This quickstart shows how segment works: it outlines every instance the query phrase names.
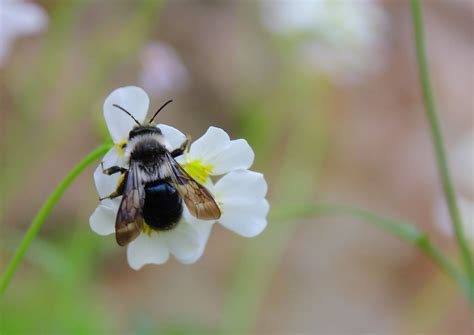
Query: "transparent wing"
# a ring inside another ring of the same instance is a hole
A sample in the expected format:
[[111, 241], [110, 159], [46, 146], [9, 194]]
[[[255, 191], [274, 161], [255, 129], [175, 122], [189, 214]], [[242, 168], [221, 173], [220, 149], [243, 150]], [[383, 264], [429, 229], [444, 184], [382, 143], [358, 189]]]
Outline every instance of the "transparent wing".
[[166, 168], [169, 168], [169, 174], [172, 180], [172, 182], [182, 198], [190, 212], [195, 218], [206, 220], [216, 220], [220, 218], [221, 212], [212, 194], [202, 185], [196, 181], [176, 162], [172, 156], [168, 153], [165, 160]]
[[127, 173], [123, 196], [117, 215], [115, 224], [116, 240], [120, 246], [124, 246], [134, 240], [139, 235], [143, 225], [142, 209], [144, 204], [144, 191], [140, 176], [140, 171], [137, 165], [137, 163], [132, 161], [130, 165], [130, 169]]

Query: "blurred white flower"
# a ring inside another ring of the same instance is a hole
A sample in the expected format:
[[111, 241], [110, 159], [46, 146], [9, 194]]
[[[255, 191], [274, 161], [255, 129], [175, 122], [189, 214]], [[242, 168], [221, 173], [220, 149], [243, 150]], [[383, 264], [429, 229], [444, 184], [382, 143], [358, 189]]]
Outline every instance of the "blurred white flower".
[[471, 129], [468, 133], [464, 134], [456, 144], [450, 154], [450, 164], [454, 180], [457, 188], [461, 193], [474, 200], [474, 129]]
[[[472, 250], [474, 251], [474, 202], [464, 197], [460, 196], [458, 199], [458, 204], [463, 224], [463, 229], [466, 237], [469, 241]], [[434, 219], [440, 230], [444, 234], [449, 236], [454, 237], [454, 231], [452, 225], [450, 216], [446, 201], [443, 196], [438, 200], [434, 210]]]
[[144, 88], [148, 91], [154, 94], [162, 94], [166, 92], [184, 89], [189, 82], [189, 75], [187, 69], [183, 64], [180, 57], [172, 47], [164, 43], [154, 42], [156, 43], [151, 43], [144, 48], [141, 54], [142, 72], [141, 71], [140, 81]]
[[356, 80], [362, 75], [379, 69], [384, 65], [380, 54], [388, 25], [388, 19], [382, 7], [375, 1], [351, 1], [308, 0], [304, 1], [262, 1], [262, 20], [267, 29], [274, 33], [287, 36], [300, 36], [304, 39], [298, 46], [298, 52], [305, 65], [319, 71], [324, 71], [331, 75], [334, 79], [349, 82]]
[[30, 2], [25, 2], [18, 0], [0, 0], [0, 67], [4, 64], [11, 51], [15, 39], [19, 37], [35, 35], [41, 32], [46, 28], [48, 21], [48, 17], [46, 11], [38, 5]]
[[[267, 185], [262, 174], [245, 170], [252, 164], [254, 157], [253, 151], [245, 140], [230, 141], [229, 137], [222, 129], [211, 127], [207, 133], [191, 145], [189, 152], [177, 159], [192, 177], [206, 185], [213, 194], [223, 214], [219, 220], [225, 227], [244, 236], [250, 237], [259, 234], [267, 225], [266, 216], [270, 207], [265, 199]], [[167, 261], [171, 253], [177, 260], [185, 264], [196, 262], [203, 254], [214, 220], [208, 221], [195, 219], [184, 205], [183, 215], [177, 226], [171, 230], [156, 232], [147, 226], [139, 236], [128, 245], [127, 254], [128, 262], [133, 269], [138, 269], [147, 264], [161, 264]], [[138, 122], [143, 123], [147, 114], [149, 99], [146, 93], [139, 87], [124, 87], [113, 91], [106, 99], [104, 105], [104, 114], [107, 125], [115, 145], [104, 157], [102, 161], [105, 167], [118, 165], [125, 168], [129, 166], [125, 153], [129, 132], [135, 125], [134, 120], [113, 106], [118, 105], [130, 112]], [[121, 199], [103, 199], [90, 218], [90, 226], [98, 235], [107, 235], [115, 233], [115, 221]], [[116, 189], [120, 176], [116, 174], [110, 176], [103, 173], [100, 163], [94, 173], [94, 178], [99, 197], [104, 198]], [[186, 139], [185, 135], [175, 128], [161, 124], [157, 125], [166, 141], [167, 150], [171, 151], [179, 147]], [[210, 176], [226, 174], [214, 185]]]
[[[468, 133], [464, 134], [449, 153], [450, 161], [450, 166], [456, 190], [458, 194], [458, 205], [464, 227], [465, 234], [470, 241], [470, 244], [474, 251], [474, 129], [471, 129]], [[440, 197], [434, 205], [433, 214], [435, 222], [440, 229], [442, 233], [455, 237], [448, 208], [444, 197]]]

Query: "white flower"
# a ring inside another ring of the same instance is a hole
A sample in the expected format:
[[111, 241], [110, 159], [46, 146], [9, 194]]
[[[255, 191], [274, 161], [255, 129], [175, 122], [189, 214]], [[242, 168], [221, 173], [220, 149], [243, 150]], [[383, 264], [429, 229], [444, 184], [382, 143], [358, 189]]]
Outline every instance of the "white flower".
[[0, 65], [3, 65], [11, 50], [13, 44], [16, 38], [24, 36], [30, 36], [38, 33], [42, 31], [47, 27], [48, 17], [44, 9], [34, 3], [11, 0], [0, 0]]
[[305, 1], [262, 1], [262, 22], [268, 30], [274, 33], [286, 36], [298, 35], [304, 38], [302, 43], [298, 45], [298, 52], [304, 64], [311, 68], [324, 71], [333, 76], [334, 79], [346, 82], [355, 80], [362, 74], [381, 68], [383, 64], [380, 55], [388, 24], [386, 15], [381, 6], [374, 1], [350, 1], [309, 0]]
[[[171, 252], [180, 262], [189, 263], [198, 259], [202, 253], [210, 232], [211, 224], [207, 222], [195, 221], [185, 208], [182, 220], [175, 229], [157, 234], [153, 232], [149, 235], [142, 234], [128, 246], [127, 255], [130, 266], [137, 270], [147, 263], [161, 264], [167, 261]], [[128, 163], [123, 161], [123, 147], [127, 142], [130, 130], [136, 125], [132, 118], [112, 105], [119, 105], [128, 111], [142, 124], [145, 120], [149, 105], [149, 99], [147, 95], [140, 87], [124, 87], [116, 90], [107, 97], [104, 104], [104, 115], [110, 133], [115, 145], [104, 157], [102, 161], [105, 168], [116, 165], [127, 167]], [[109, 235], [115, 232], [115, 221], [121, 197], [113, 199], [104, 199], [91, 216], [90, 221], [91, 228], [100, 235]], [[102, 173], [102, 167], [100, 163], [94, 174], [95, 184], [100, 198], [106, 197], [114, 191], [120, 178], [119, 174], [109, 176]], [[167, 149], [171, 151], [181, 145], [186, 139], [185, 135], [173, 127], [162, 124], [158, 125], [167, 141]]]
[[[231, 140], [225, 131], [216, 127], [210, 127], [205, 134], [192, 144], [188, 153], [182, 155], [176, 159], [194, 179], [206, 185], [213, 194], [221, 209], [222, 215], [218, 222], [227, 228], [245, 237], [253, 237], [261, 233], [267, 224], [267, 216], [269, 209], [269, 204], [265, 198], [267, 191], [267, 184], [262, 174], [247, 170], [252, 165], [255, 154], [245, 139]], [[211, 177], [225, 175], [214, 184]]]
[[161, 42], [154, 42], [156, 43], [151, 43], [145, 47], [141, 54], [142, 70], [140, 78], [141, 83], [145, 89], [154, 94], [163, 94], [163, 92], [183, 89], [188, 84], [189, 78], [188, 72], [175, 50], [170, 46]]
[[223, 130], [219, 128], [211, 126], [204, 135], [191, 144], [189, 151], [176, 159], [193, 177], [202, 183], [205, 184], [210, 176], [216, 176], [240, 169], [248, 169], [252, 164], [254, 160], [254, 153], [246, 140], [240, 139], [231, 141], [228, 134]]
[[[471, 248], [474, 252], [474, 202], [465, 197], [459, 196], [457, 202], [461, 216], [461, 221], [462, 219], [464, 233], [466, 237], [469, 241]], [[446, 201], [443, 196], [438, 200], [434, 210], [434, 219], [442, 233], [449, 236], [454, 237], [454, 233], [449, 212]]]
[[[474, 252], [474, 159], [474, 131], [472, 128], [469, 132], [462, 134], [459, 140], [454, 143], [454, 147], [449, 151], [450, 161], [450, 165], [456, 190], [458, 195], [457, 202], [463, 225], [465, 235], [469, 240], [471, 248]], [[433, 214], [435, 222], [443, 234], [454, 237], [454, 233], [449, 212], [446, 201], [443, 197], [439, 197], [434, 205]]]
[[454, 180], [457, 188], [460, 192], [462, 194], [474, 200], [474, 129], [472, 129], [468, 132], [464, 133], [456, 143], [453, 149], [450, 153], [452, 171]]
[[244, 237], [253, 237], [261, 233], [267, 225], [267, 215], [269, 210], [269, 206], [268, 202], [265, 198], [267, 191], [267, 184], [262, 174], [247, 170], [235, 170], [223, 176], [214, 186], [210, 188], [221, 208], [222, 215], [218, 222], [230, 230]]
[[[252, 164], [254, 157], [253, 151], [245, 140], [230, 140], [228, 135], [220, 128], [210, 127], [206, 134], [192, 144], [189, 151], [178, 159], [189, 174], [197, 180], [206, 185], [213, 194], [222, 212], [219, 223], [241, 235], [249, 237], [259, 234], [267, 225], [266, 216], [270, 207], [265, 198], [267, 186], [262, 174], [246, 170]], [[161, 264], [167, 261], [171, 252], [179, 262], [187, 264], [197, 261], [204, 251], [214, 221], [205, 221], [194, 218], [184, 205], [183, 216], [176, 228], [168, 231], [155, 232], [148, 228], [135, 240], [129, 244], [127, 252], [128, 262], [132, 268], [138, 269], [147, 264]], [[108, 96], [104, 104], [104, 115], [115, 146], [105, 155], [102, 161], [105, 168], [117, 165], [127, 168], [129, 163], [125, 161], [124, 146], [127, 142], [130, 130], [136, 125], [134, 119], [112, 105], [120, 106], [132, 114], [137, 121], [143, 124], [147, 113], [149, 102], [147, 94], [140, 88], [131, 86], [117, 89]], [[109, 235], [115, 232], [115, 221], [121, 197], [103, 200], [90, 217], [90, 227], [100, 235]], [[110, 176], [104, 174], [100, 163], [93, 175], [99, 197], [104, 198], [116, 189], [120, 177], [118, 173]], [[167, 149], [171, 151], [181, 146], [186, 139], [185, 135], [175, 128], [162, 124], [156, 125], [161, 130], [166, 142]], [[214, 184], [210, 176], [225, 175]]]

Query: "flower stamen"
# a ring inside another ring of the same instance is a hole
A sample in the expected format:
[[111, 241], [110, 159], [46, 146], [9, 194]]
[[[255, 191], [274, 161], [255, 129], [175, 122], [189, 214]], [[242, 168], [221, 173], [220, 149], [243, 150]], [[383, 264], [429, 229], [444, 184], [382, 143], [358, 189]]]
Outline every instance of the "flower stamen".
[[151, 237], [152, 232], [153, 234], [153, 229], [151, 227], [146, 224], [144, 224], [142, 230], [142, 232], [148, 236], [149, 237]]
[[212, 164], [205, 164], [200, 160], [194, 160], [192, 161], [187, 161], [186, 163], [182, 164], [183, 167], [189, 175], [202, 184], [205, 184], [206, 181], [212, 172], [213, 172], [214, 168]]
[[125, 139], [115, 144], [116, 149], [119, 157], [123, 157], [124, 153], [124, 149], [126, 146], [128, 142], [127, 139]]

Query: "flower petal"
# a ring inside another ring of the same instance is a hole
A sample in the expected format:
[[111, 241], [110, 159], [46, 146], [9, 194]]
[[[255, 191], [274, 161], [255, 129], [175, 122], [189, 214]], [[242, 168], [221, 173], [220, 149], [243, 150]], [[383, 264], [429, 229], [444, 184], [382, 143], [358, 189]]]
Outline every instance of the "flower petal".
[[184, 228], [192, 231], [194, 241], [195, 240], [194, 244], [197, 245], [185, 253], [181, 252], [180, 254], [172, 252], [174, 254], [178, 261], [184, 264], [188, 264], [195, 263], [202, 255], [205, 249], [212, 227], [215, 222], [215, 220], [210, 221], [202, 220], [195, 218], [190, 214], [189, 210], [185, 206], [183, 213], [183, 226], [189, 226]]
[[230, 139], [227, 133], [223, 130], [219, 128], [215, 127], [210, 127], [203, 136], [198, 139], [191, 145], [189, 155], [190, 160], [200, 160], [207, 163], [223, 151], [227, 149], [230, 145]]
[[106, 199], [97, 207], [89, 219], [89, 223], [92, 230], [96, 233], [100, 235], [109, 235], [115, 233], [115, 221], [119, 205], [119, 201]]
[[226, 203], [230, 201], [238, 200], [242, 199], [248, 201], [259, 200], [265, 196], [267, 192], [267, 184], [262, 174], [247, 170], [236, 170], [224, 175], [215, 185], [213, 189], [215, 196], [221, 202]]
[[33, 3], [0, 0], [0, 66], [2, 66], [7, 60], [16, 38], [23, 36], [33, 35], [41, 32], [46, 28], [48, 21], [48, 17], [46, 11], [41, 7]]
[[156, 126], [161, 130], [161, 131], [167, 143], [167, 147], [168, 151], [172, 151], [178, 148], [186, 141], [186, 137], [182, 132], [175, 128], [164, 124], [160, 124]]
[[2, 7], [5, 6], [0, 11], [2, 21], [2, 29], [8, 29], [10, 34], [21, 35], [30, 35], [38, 33], [45, 29], [48, 23], [48, 16], [45, 10], [41, 7], [33, 3], [10, 1], [11, 2], [0, 1]]
[[247, 170], [237, 170], [231, 172], [224, 176], [211, 188], [222, 208], [222, 215], [219, 221], [225, 227], [245, 237], [252, 237], [261, 233], [267, 224], [266, 216], [269, 210], [269, 205], [265, 197], [267, 190], [267, 184], [262, 174]]
[[135, 121], [123, 111], [113, 105], [117, 105], [128, 111], [138, 122], [143, 123], [147, 115], [149, 104], [149, 100], [148, 96], [144, 90], [138, 87], [131, 86], [116, 89], [105, 100], [103, 108], [106, 122], [114, 143], [118, 143], [128, 138], [128, 135], [131, 129], [136, 126]]
[[[120, 177], [120, 172], [112, 175], [107, 175], [103, 173], [101, 164], [99, 164], [94, 173], [94, 177], [96, 188], [100, 198], [106, 197], [116, 190], [118, 182]], [[113, 147], [105, 155], [102, 160], [104, 168], [108, 168], [114, 166], [118, 164], [119, 160], [118, 154], [115, 147]]]
[[201, 244], [202, 244], [199, 233], [194, 226], [183, 220], [183, 221], [179, 223], [177, 227], [170, 231], [161, 233], [166, 241], [168, 247], [171, 253], [179, 260], [192, 258], [201, 248]]
[[169, 259], [169, 252], [165, 242], [159, 234], [153, 233], [151, 235], [141, 234], [133, 241], [129, 245], [127, 249], [127, 256], [128, 262], [131, 268], [138, 270], [147, 264], [163, 264]]
[[259, 201], [249, 202], [248, 201], [244, 202], [232, 201], [224, 204], [222, 217], [218, 220], [221, 224], [230, 230], [244, 237], [253, 237], [261, 233], [267, 225], [267, 221], [266, 217], [269, 210], [269, 205], [267, 199], [260, 199]]
[[194, 227], [197, 231], [199, 235], [200, 245], [199, 243], [199, 248], [194, 249], [193, 253], [189, 254], [187, 257], [179, 258], [178, 259], [181, 263], [186, 264], [190, 264], [194, 263], [201, 257], [204, 252], [214, 221], [210, 221], [198, 220], [197, 218], [195, 223], [193, 223]]
[[185, 222], [180, 222], [177, 227], [171, 230], [166, 232], [162, 232], [163, 236], [166, 240], [167, 245], [171, 253], [178, 258], [185, 258], [194, 251], [193, 250], [199, 247], [199, 241], [197, 232], [192, 226]]
[[255, 155], [252, 149], [246, 140], [242, 139], [231, 141], [230, 146], [212, 159], [208, 162], [214, 167], [212, 175], [221, 175], [234, 170], [241, 169], [248, 169], [252, 164], [254, 160]]

